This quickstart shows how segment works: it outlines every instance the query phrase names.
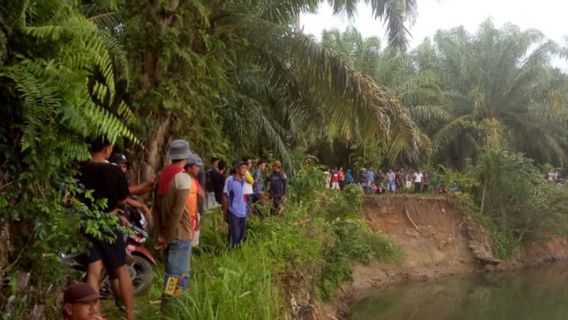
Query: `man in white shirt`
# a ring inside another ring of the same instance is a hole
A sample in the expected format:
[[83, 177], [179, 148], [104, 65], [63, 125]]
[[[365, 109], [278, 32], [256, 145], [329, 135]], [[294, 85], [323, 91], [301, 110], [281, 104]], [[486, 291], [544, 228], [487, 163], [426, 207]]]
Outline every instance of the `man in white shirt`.
[[422, 180], [423, 176], [422, 172], [418, 170], [415, 174], [414, 176], [415, 192], [416, 193], [420, 193], [422, 188]]

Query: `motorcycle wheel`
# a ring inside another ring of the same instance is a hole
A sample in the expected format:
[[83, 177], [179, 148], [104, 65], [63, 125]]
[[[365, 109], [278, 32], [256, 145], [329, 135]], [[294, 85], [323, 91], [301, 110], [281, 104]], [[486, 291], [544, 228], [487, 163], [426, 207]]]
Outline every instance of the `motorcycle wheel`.
[[[153, 278], [153, 274], [152, 263], [142, 257], [133, 254], [128, 260], [127, 264], [131, 281], [132, 281], [133, 290], [135, 296], [144, 293], [151, 285]], [[100, 291], [101, 299], [109, 299], [113, 298], [113, 295], [108, 275], [104, 269], [101, 276]]]
[[132, 258], [132, 262], [128, 265], [129, 269], [133, 287], [134, 291], [134, 295], [138, 295], [143, 293], [149, 288], [152, 283], [153, 277], [153, 270], [151, 262], [141, 256], [133, 255]]

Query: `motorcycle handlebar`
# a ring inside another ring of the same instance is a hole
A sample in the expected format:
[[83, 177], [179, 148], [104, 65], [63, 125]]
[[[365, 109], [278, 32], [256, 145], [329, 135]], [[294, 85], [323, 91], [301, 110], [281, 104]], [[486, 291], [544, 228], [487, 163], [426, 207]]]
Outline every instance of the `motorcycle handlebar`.
[[137, 233], [139, 233], [142, 237], [147, 238], [149, 237], [147, 232], [144, 230], [136, 226], [132, 225], [131, 225], [128, 227]]

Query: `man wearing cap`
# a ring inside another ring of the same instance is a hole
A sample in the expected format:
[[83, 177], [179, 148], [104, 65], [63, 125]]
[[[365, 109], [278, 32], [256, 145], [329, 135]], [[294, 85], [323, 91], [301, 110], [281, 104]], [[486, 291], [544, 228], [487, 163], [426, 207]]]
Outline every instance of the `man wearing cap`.
[[[126, 200], [126, 204], [133, 208], [140, 210], [143, 214], [150, 228], [151, 228], [152, 224], [152, 215], [150, 209], [145, 205], [143, 201], [139, 200], [134, 197], [136, 195], [142, 195], [150, 191], [154, 183], [153, 179], [145, 182], [145, 183], [138, 185], [134, 185], [130, 184], [128, 186], [130, 194]], [[130, 163], [124, 154], [119, 153], [115, 153], [110, 157], [109, 162], [118, 166], [126, 175], [129, 169]]]
[[278, 214], [282, 211], [282, 202], [284, 201], [287, 191], [287, 176], [281, 170], [281, 163], [279, 160], [275, 160], [272, 166], [272, 172], [268, 178], [269, 184], [269, 193], [272, 205], [271, 208], [271, 212], [273, 215]]
[[198, 155], [194, 154], [190, 156], [188, 162], [185, 167], [186, 174], [189, 174], [192, 179], [192, 182], [187, 202], [187, 205], [190, 215], [192, 227], [192, 247], [197, 247], [199, 243], [199, 234], [200, 216], [198, 208], [199, 200], [205, 197], [205, 193], [198, 179], [198, 177], [202, 169], [203, 165], [201, 158]]
[[245, 237], [246, 231], [247, 204], [245, 200], [245, 176], [247, 172], [246, 162], [240, 160], [233, 161], [234, 174], [226, 179], [224, 188], [222, 201], [224, 216], [229, 225], [229, 247], [232, 248], [240, 245]]
[[97, 308], [97, 303], [100, 297], [96, 290], [93, 287], [86, 283], [76, 283], [78, 284], [73, 284], [67, 287], [64, 292], [63, 309], [63, 320], [104, 320], [104, 318], [100, 316], [98, 306]]
[[166, 302], [167, 298], [180, 296], [188, 286], [189, 278], [189, 268], [191, 251], [192, 228], [189, 211], [186, 204], [191, 188], [192, 178], [183, 170], [192, 154], [188, 142], [184, 140], [174, 140], [169, 144], [168, 157], [172, 162], [161, 171], [158, 181], [153, 209], [155, 228], [157, 236], [156, 249], [164, 250], [166, 275], [162, 302]]
[[[129, 182], [129, 191], [131, 195], [141, 196], [151, 191], [154, 185], [155, 181], [155, 177], [152, 176], [144, 182], [140, 184], [134, 184]], [[131, 163], [124, 154], [120, 153], [115, 153], [109, 158], [109, 162], [114, 164], [120, 167], [123, 172], [128, 176], [128, 171], [131, 167]]]

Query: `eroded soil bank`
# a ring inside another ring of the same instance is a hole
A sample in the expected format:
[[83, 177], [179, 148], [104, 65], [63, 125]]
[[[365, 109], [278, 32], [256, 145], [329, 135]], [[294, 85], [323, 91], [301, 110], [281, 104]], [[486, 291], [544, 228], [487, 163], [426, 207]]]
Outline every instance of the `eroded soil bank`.
[[441, 197], [401, 195], [397, 196], [367, 197], [362, 213], [373, 231], [387, 236], [404, 252], [404, 261], [397, 265], [375, 262], [368, 264], [358, 264], [354, 265], [352, 282], [344, 285], [338, 293], [334, 301], [322, 307], [319, 313], [322, 319], [340, 319], [346, 316], [350, 303], [364, 297], [373, 291], [398, 285], [411, 281], [421, 281], [453, 275], [481, 272], [510, 270], [560, 260], [568, 259], [568, 241], [564, 238], [551, 236], [530, 245], [517, 253], [508, 261], [499, 261], [492, 256], [489, 237], [485, 230], [450, 199]]

